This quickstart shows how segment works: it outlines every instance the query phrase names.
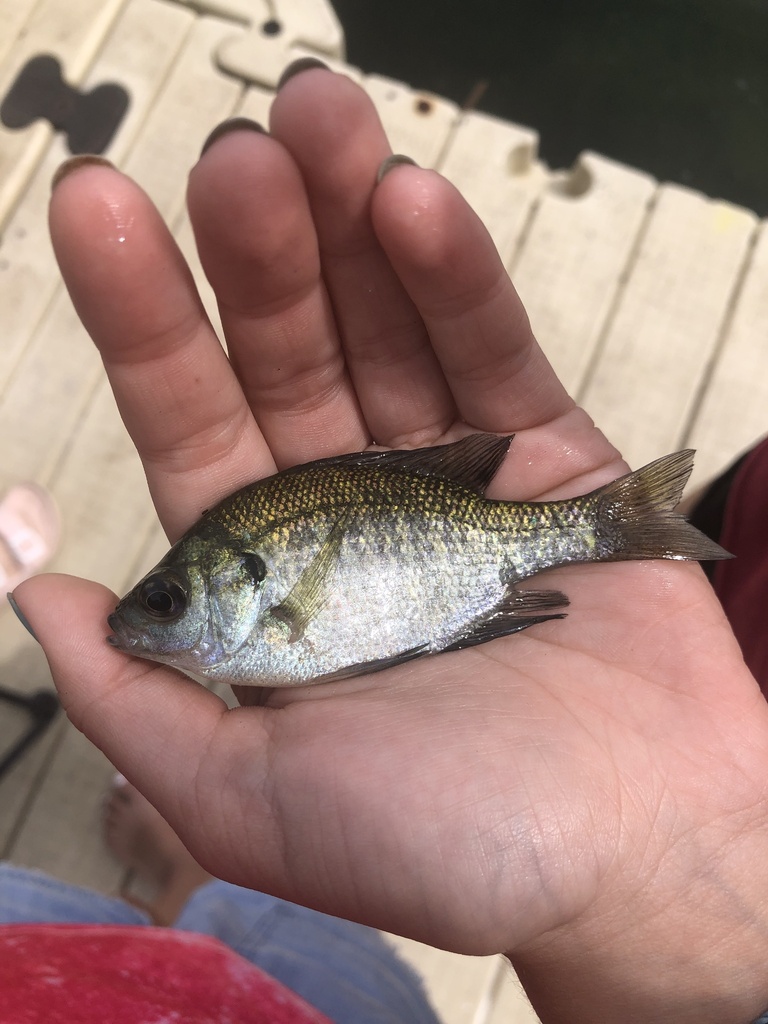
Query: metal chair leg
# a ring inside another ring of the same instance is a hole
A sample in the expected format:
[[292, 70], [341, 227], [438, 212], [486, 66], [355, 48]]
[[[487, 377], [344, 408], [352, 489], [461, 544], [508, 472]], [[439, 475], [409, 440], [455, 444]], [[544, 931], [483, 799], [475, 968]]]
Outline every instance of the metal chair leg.
[[40, 737], [54, 719], [60, 707], [59, 701], [54, 691], [40, 690], [25, 696], [0, 686], [0, 699], [25, 710], [31, 715], [32, 721], [27, 730], [0, 760], [0, 777], [2, 777], [36, 739]]

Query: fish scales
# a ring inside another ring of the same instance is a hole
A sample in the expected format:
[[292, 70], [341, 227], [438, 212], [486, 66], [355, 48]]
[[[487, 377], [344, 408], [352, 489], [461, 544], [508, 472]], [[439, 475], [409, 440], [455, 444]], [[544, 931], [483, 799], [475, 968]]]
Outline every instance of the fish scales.
[[320, 682], [390, 667], [418, 657], [488, 642], [562, 615], [569, 598], [556, 591], [518, 589], [516, 583], [548, 568], [575, 562], [644, 558], [723, 558], [727, 554], [672, 512], [693, 463], [690, 451], [669, 456], [592, 493], [566, 501], [517, 503], [485, 499], [483, 492], [506, 453], [511, 439], [477, 434], [450, 445], [407, 452], [370, 452], [338, 457], [295, 468], [243, 488], [206, 514], [120, 603], [110, 619], [114, 647], [176, 667], [193, 677], [270, 687]]
[[319, 469], [302, 475], [280, 475], [263, 482], [264, 487], [246, 489], [234, 495], [230, 503], [207, 514], [214, 521], [219, 521], [230, 530], [258, 536], [267, 529], [276, 529], [282, 524], [291, 525], [298, 516], [307, 518], [319, 515], [333, 515], [353, 504], [363, 512], [384, 508], [394, 514], [414, 510], [418, 516], [440, 515], [475, 518], [481, 526], [482, 506], [477, 494], [448, 480], [416, 477], [416, 481], [399, 473], [364, 466], [356, 470], [333, 469], [326, 473]]
[[567, 503], [557, 502], [515, 503], [510, 511], [510, 503], [498, 502], [499, 530], [507, 530], [514, 536], [515, 542], [509, 556], [514, 569], [509, 579], [522, 580], [540, 571], [543, 566], [553, 567], [592, 559], [599, 547], [598, 523], [594, 501], [588, 497]]
[[[477, 616], [497, 602], [504, 590], [499, 568], [500, 549], [489, 554], [480, 496], [448, 480], [418, 480], [416, 485], [399, 475], [366, 470], [358, 474], [340, 470], [322, 480], [312, 473], [300, 488], [286, 489], [288, 479], [278, 482], [282, 495], [269, 505], [278, 511], [271, 524], [263, 517], [259, 523], [262, 551], [269, 563], [283, 562], [273, 573], [283, 592], [306, 570], [341, 513], [349, 515], [335, 570], [334, 592], [298, 641], [305, 650], [306, 672], [335, 668], [342, 650], [371, 662], [426, 641], [434, 645], [461, 628], [469, 605]], [[287, 673], [284, 656], [293, 661], [299, 649], [287, 651], [274, 642], [254, 655], [273, 677]], [[296, 522], [298, 508], [305, 526], [303, 552], [294, 559], [284, 557], [284, 521]], [[365, 643], [355, 610], [368, 606]], [[452, 562], [451, 572], [432, 573], [431, 567], [444, 564], [449, 557]], [[272, 544], [264, 534], [273, 534]]]

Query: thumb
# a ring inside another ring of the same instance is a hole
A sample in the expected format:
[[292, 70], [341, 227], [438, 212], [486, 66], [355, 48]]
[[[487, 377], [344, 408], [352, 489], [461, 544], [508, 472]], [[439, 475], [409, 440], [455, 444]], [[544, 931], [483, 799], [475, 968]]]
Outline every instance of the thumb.
[[104, 586], [70, 576], [49, 574], [32, 577], [16, 588], [12, 597], [43, 648], [64, 708], [75, 727], [104, 752], [113, 764], [165, 814], [175, 817], [173, 792], [189, 787], [201, 757], [227, 710], [224, 702], [201, 686], [164, 667], [126, 655], [107, 644], [107, 615], [115, 608], [116, 597]]

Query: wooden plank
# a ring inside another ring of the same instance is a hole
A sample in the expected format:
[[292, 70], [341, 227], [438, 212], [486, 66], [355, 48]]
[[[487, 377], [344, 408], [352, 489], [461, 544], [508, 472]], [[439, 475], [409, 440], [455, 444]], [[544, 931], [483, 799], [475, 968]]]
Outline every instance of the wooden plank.
[[[104, 82], [115, 82], [125, 88], [130, 98], [128, 109], [111, 143], [103, 155], [117, 163], [121, 163], [143, 129], [147, 114], [153, 107], [159, 94], [165, 87], [166, 79], [195, 22], [194, 16], [182, 8], [170, 5], [162, 0], [131, 0], [118, 18], [83, 83], [83, 89], [89, 90]], [[62, 144], [59, 150], [63, 158], [67, 155]]]
[[[4, 96], [21, 68], [30, 58], [40, 54], [52, 54], [60, 60], [65, 78], [70, 84], [79, 85], [126, 0], [68, 0], [67, 4], [58, 0], [41, 0], [30, 12], [24, 27], [0, 67], [0, 96]], [[13, 131], [0, 125], [0, 228], [5, 221], [51, 141], [53, 130], [48, 122], [37, 121], [28, 128]]]
[[17, 370], [0, 405], [0, 434], [5, 440], [0, 469], [5, 486], [18, 479], [34, 479], [45, 482], [58, 462], [102, 372], [100, 357], [84, 332], [65, 291], [61, 289], [57, 293], [47, 315], [24, 351]]
[[553, 176], [540, 198], [520, 252], [510, 271], [528, 313], [536, 336], [566, 388], [574, 394], [583, 381], [630, 260], [656, 186], [652, 178], [592, 153], [582, 154], [571, 172]]
[[328, 58], [344, 60], [344, 41], [342, 29], [331, 7], [322, 0], [278, 0], [273, 7], [273, 12], [266, 19], [258, 18], [243, 32], [225, 39], [217, 49], [217, 61], [223, 71], [248, 83], [274, 88], [285, 66], [297, 55], [291, 52], [297, 47], [323, 59]]
[[39, 0], [0, 0], [0, 24], [3, 28], [0, 37], [0, 70], [4, 65], [10, 52], [19, 45], [19, 38], [36, 5]]
[[[3, 343], [0, 347], [0, 395], [4, 391], [22, 353], [61, 280], [49, 241], [46, 215], [52, 174], [68, 154], [62, 137], [55, 137], [6, 227], [0, 246], [3, 271], [0, 275], [0, 303]], [[186, 11], [156, 0], [134, 0], [119, 19], [85, 82], [91, 84], [110, 79], [124, 84], [132, 96], [129, 109], [106, 155], [119, 165], [134, 143], [144, 121], [194, 20]], [[26, 380], [21, 389], [20, 402], [9, 418], [28, 431], [24, 409], [31, 391]], [[0, 477], [6, 473], [0, 460]], [[48, 360], [55, 347], [45, 353]]]
[[428, 996], [443, 1024], [469, 1024], [491, 977], [496, 969], [496, 957], [472, 957], [437, 949], [421, 943], [394, 935], [386, 935], [399, 954], [412, 965], [424, 982]]
[[634, 467], [638, 466], [679, 446], [696, 401], [706, 365], [713, 356], [757, 221], [752, 213], [723, 202], [710, 201], [700, 194], [675, 186], [664, 186], [658, 191], [657, 200], [593, 372], [579, 396], [587, 410]]
[[403, 83], [376, 75], [369, 75], [361, 83], [374, 102], [394, 152], [406, 154], [423, 167], [433, 167], [438, 163], [450, 133], [459, 116], [459, 111], [456, 105], [435, 95], [415, 91]]
[[486, 225], [505, 263], [509, 264], [514, 257], [520, 236], [527, 222], [533, 204], [544, 187], [547, 179], [546, 168], [536, 159], [537, 135], [533, 131], [484, 114], [473, 112], [463, 114], [437, 167], [462, 193]]
[[184, 207], [187, 173], [199, 156], [204, 141], [214, 126], [231, 115], [243, 91], [240, 84], [222, 75], [215, 65], [213, 56], [222, 39], [237, 30], [225, 22], [210, 18], [201, 18], [196, 21], [183, 50], [172, 70], [159, 101], [149, 112], [144, 121], [140, 140], [124, 161], [124, 170], [144, 187], [168, 221], [174, 220]]
[[66, 722], [53, 765], [47, 776], [45, 786], [37, 794], [20, 835], [9, 851], [9, 856], [14, 862], [45, 871], [61, 880], [105, 892], [115, 892], [125, 871], [107, 853], [102, 840], [101, 815], [104, 797], [114, 770], [102, 753], [71, 725]]
[[[323, 0], [172, 0], [198, 13], [232, 21], [247, 26], [253, 26], [257, 33], [263, 35], [275, 34], [281, 36], [285, 46], [299, 44], [326, 53], [339, 59], [343, 58], [344, 46], [343, 30], [331, 4]], [[273, 22], [280, 26], [280, 31], [276, 32]], [[250, 69], [252, 74], [257, 69]]]
[[765, 337], [768, 320], [768, 222], [763, 221], [748, 266], [724, 341], [691, 427], [684, 436], [683, 443], [698, 449], [692, 484], [703, 482], [720, 473], [735, 457], [768, 431], [768, 342]]
[[171, 2], [178, 4], [198, 14], [208, 15], [225, 20], [230, 20], [243, 25], [249, 25], [254, 22], [260, 24], [269, 19], [270, 15], [270, 7], [267, 0], [171, 0]]
[[284, 31], [284, 36], [290, 39], [291, 45], [303, 46], [342, 61], [345, 56], [345, 44], [343, 30], [331, 3], [326, 0], [273, 0], [276, 20], [282, 24]]

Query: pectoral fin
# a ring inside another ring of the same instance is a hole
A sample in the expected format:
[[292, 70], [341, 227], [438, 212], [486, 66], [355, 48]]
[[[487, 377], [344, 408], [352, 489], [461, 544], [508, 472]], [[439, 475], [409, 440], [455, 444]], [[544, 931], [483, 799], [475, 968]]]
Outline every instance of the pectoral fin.
[[340, 549], [352, 513], [348, 509], [335, 523], [315, 556], [301, 574], [291, 590], [281, 602], [270, 609], [270, 615], [289, 626], [291, 643], [301, 639], [308, 625], [318, 613], [327, 599], [328, 585], [337, 567]]
[[497, 638], [509, 635], [548, 620], [564, 618], [566, 613], [542, 614], [552, 609], [569, 605], [568, 599], [563, 593], [556, 591], [521, 591], [513, 588], [491, 614], [469, 624], [464, 635], [442, 650], [447, 651], [454, 651], [478, 645]]

